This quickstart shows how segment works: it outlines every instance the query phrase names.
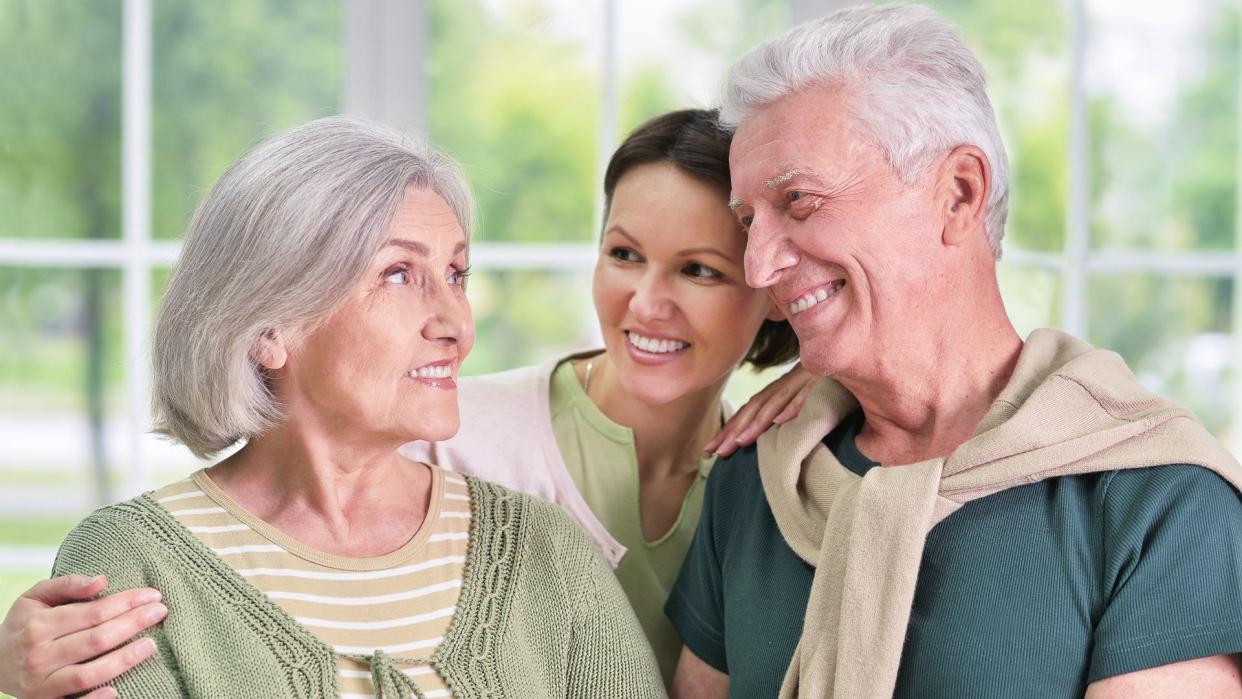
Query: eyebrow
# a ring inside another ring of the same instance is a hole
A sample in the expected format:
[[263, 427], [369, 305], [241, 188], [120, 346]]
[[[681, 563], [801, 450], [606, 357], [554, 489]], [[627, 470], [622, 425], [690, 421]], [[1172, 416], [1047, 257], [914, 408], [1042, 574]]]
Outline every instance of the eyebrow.
[[[430, 257], [430, 251], [427, 246], [419, 242], [406, 239], [395, 238], [386, 241], [385, 246], [394, 246], [403, 248], [425, 257]], [[465, 242], [461, 241], [454, 247], [453, 254], [454, 256], [466, 250], [467, 246]]]
[[629, 234], [619, 225], [614, 225], [605, 232], [605, 236], [610, 233], [616, 233], [623, 236], [636, 246], [641, 248], [641, 244], [634, 237]]
[[690, 257], [703, 254], [714, 255], [723, 259], [731, 263], [736, 263], [735, 258], [715, 248], [709, 247], [698, 247], [679, 251], [679, 256], [684, 257]]
[[[762, 182], [763, 188], [770, 191], [775, 189], [781, 185], [797, 177], [806, 176], [814, 179], [819, 180], [818, 176], [810, 170], [795, 167], [785, 171], [773, 177]], [[744, 200], [734, 194], [729, 197], [728, 205], [731, 210], [735, 212], [741, 207], [745, 205]]]
[[765, 189], [771, 190], [798, 176], [811, 174], [809, 172], [800, 168], [792, 168], [772, 178], [767, 180], [762, 183]]

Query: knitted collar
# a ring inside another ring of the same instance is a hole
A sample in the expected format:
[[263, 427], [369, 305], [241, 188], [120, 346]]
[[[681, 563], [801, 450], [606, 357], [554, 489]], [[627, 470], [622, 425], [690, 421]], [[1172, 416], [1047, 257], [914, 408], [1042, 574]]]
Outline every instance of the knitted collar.
[[931, 528], [969, 501], [1013, 487], [1060, 476], [1171, 464], [1192, 464], [1213, 470], [1242, 492], [1242, 467], [1189, 411], [1142, 388], [1117, 354], [1100, 350], [1057, 330], [1041, 329], [1027, 339], [1010, 380], [970, 438], [948, 456], [900, 466], [871, 468], [862, 478], [843, 466], [820, 441], [859, 405], [855, 398], [830, 378], [817, 385], [798, 418], [767, 431], [758, 441], [759, 467], [765, 494], [784, 538], [794, 552], [816, 568], [804, 620], [804, 629], [781, 688], [781, 697], [891, 697], [895, 684], [925, 540]]

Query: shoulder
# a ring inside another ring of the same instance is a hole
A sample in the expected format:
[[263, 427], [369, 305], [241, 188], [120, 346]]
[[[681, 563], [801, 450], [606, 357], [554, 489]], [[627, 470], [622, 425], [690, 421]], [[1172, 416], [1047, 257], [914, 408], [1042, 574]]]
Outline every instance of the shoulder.
[[1185, 504], [1204, 509], [1220, 506], [1227, 510], [1237, 510], [1240, 504], [1238, 492], [1218, 474], [1209, 469], [1194, 465], [1180, 464], [1172, 464], [1156, 467], [1114, 471], [1107, 474], [1106, 483], [1107, 487], [1106, 496], [1111, 503], [1141, 505], [1156, 500], [1189, 500]]
[[480, 529], [514, 528], [523, 534], [525, 539], [559, 546], [565, 544], [573, 545], [584, 544], [587, 548], [594, 549], [585, 531], [559, 505], [488, 480], [467, 476], [475, 506], [475, 516], [480, 518]]
[[139, 496], [130, 500], [104, 507], [88, 515], [67, 534], [58, 551], [54, 565], [55, 575], [74, 573], [89, 574], [109, 573], [111, 578], [121, 569], [134, 566], [143, 560], [148, 560], [161, 549], [160, 531], [177, 525], [175, 521], [161, 514], [161, 508], [147, 496]]
[[708, 481], [705, 498], [710, 498], [714, 501], [724, 501], [735, 503], [756, 498], [763, 498], [762, 484], [758, 464], [757, 446], [753, 444], [738, 449], [728, 456], [718, 459], [712, 468]]
[[1189, 544], [1194, 540], [1205, 541], [1225, 532], [1242, 533], [1242, 502], [1237, 491], [1221, 477], [1209, 469], [1193, 465], [1176, 464], [1147, 468], [1122, 470], [1107, 473], [1101, 478], [1098, 491], [1106, 535], [1113, 546], [1133, 545], [1148, 551], [1154, 541], [1177, 541]]
[[557, 504], [484, 480], [468, 477], [475, 506], [477, 544], [492, 558], [505, 558], [508, 551], [511, 557], [510, 566], [522, 586], [545, 589], [549, 586], [569, 595], [569, 590], [582, 588], [600, 570], [609, 570], [587, 532]]

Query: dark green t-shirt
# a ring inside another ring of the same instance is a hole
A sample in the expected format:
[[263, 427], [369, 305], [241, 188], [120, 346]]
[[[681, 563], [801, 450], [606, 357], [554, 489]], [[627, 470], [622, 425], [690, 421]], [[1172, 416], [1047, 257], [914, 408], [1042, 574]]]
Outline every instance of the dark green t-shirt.
[[[1242, 504], [1237, 493], [1213, 472], [1195, 466], [1173, 465], [1050, 479], [969, 502], [929, 532], [894, 696], [898, 697], [1079, 697], [1097, 679], [1188, 659], [1242, 651]], [[753, 446], [718, 463], [708, 482], [699, 529], [665, 610], [689, 648], [710, 665], [729, 674], [732, 697], [776, 697], [800, 633], [814, 569], [791, 551], [781, 536], [762, 488]], [[823, 440], [844, 465], [860, 475], [876, 465], [857, 450], [854, 439], [863, 422], [858, 411]]]

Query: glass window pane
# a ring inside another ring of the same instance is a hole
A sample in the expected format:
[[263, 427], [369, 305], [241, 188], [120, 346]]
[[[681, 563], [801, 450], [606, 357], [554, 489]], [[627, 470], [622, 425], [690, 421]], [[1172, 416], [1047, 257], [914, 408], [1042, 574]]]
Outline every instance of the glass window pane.
[[1062, 277], [1061, 272], [1002, 263], [998, 268], [998, 278], [1007, 313], [1020, 336], [1024, 338], [1037, 328], [1058, 326], [1061, 318], [1062, 290]]
[[476, 375], [539, 363], [573, 352], [602, 346], [599, 336], [592, 298], [590, 270], [575, 272], [481, 270], [472, 275], [468, 292], [473, 310], [476, 329], [476, 343], [463, 368], [464, 375]]
[[340, 0], [289, 3], [276, 0], [228, 0], [206, 3], [183, 0], [157, 0], [154, 4], [153, 53], [153, 235], [158, 238], [180, 238], [199, 197], [258, 136], [338, 111], [342, 70], [342, 13]]
[[33, 238], [116, 238], [120, 236], [121, 0], [82, 3], [69, 0], [2, 0], [0, 8], [0, 132], [0, 237]]
[[476, 193], [482, 217], [481, 240], [588, 240], [594, 237], [593, 210], [596, 199], [596, 167], [600, 95], [601, 3], [571, 2], [534, 3], [511, 0], [469, 1], [429, 0], [428, 127], [432, 141], [465, 165]]
[[761, 41], [782, 31], [790, 25], [790, 6], [786, 0], [733, 0], [725, 2], [710, 2], [706, 0], [628, 0], [617, 5], [617, 41], [619, 65], [619, 139], [647, 118], [673, 109], [714, 106], [718, 100], [718, 91], [726, 71], [732, 62]]
[[1195, 412], [1213, 433], [1228, 443], [1234, 420], [1229, 381], [1236, 373], [1231, 327], [1233, 281], [1226, 279], [1175, 278], [1138, 273], [1098, 276], [1089, 282], [1090, 320], [1090, 340], [1099, 347], [1117, 351], [1124, 356], [1137, 377], [1149, 389], [1172, 398]]
[[931, 0], [926, 3], [961, 25], [967, 44], [974, 50], [988, 73], [989, 91], [1010, 161], [1010, 207], [1004, 244], [1031, 251], [1059, 251], [1063, 248], [1068, 187], [1067, 162], [1069, 111], [1069, 22], [1061, 2], [1000, 3], [989, 0]]
[[1238, 4], [1224, 0], [1187, 3], [1156, 0], [1123, 3], [1087, 0], [1089, 48], [1085, 76], [1089, 99], [1093, 170], [1091, 237], [1094, 247], [1153, 249], [1227, 249], [1233, 247], [1237, 157], [1239, 47]]
[[116, 476], [123, 471], [128, 427], [124, 417], [121, 345], [120, 274], [113, 270], [0, 268], [0, 445], [0, 557], [0, 602], [6, 609], [12, 598], [50, 570], [51, 556], [67, 531], [87, 512], [119, 496], [122, 487]]

